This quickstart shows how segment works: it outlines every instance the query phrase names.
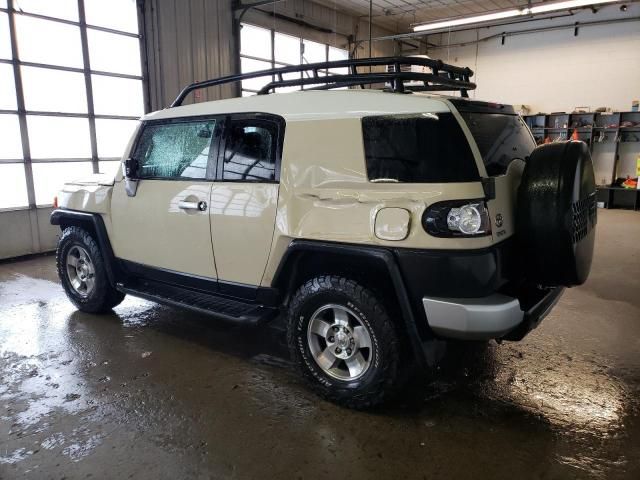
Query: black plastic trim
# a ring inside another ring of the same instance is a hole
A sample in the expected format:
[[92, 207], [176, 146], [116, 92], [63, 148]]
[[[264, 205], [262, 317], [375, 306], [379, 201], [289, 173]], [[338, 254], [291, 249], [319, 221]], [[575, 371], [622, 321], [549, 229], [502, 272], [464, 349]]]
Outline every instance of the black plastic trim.
[[532, 330], [537, 327], [559, 300], [565, 289], [564, 287], [556, 287], [548, 290], [538, 290], [532, 294], [530, 291], [524, 298], [520, 298], [521, 308], [525, 309], [523, 321], [513, 330], [502, 339], [510, 341], [520, 341]]
[[454, 99], [449, 99], [459, 112], [486, 113], [493, 113], [511, 115], [517, 115], [512, 105], [492, 103], [461, 98]]
[[122, 259], [118, 259], [128, 277], [133, 277], [162, 283], [168, 285], [173, 285], [210, 294], [268, 306], [275, 307], [279, 305], [279, 297], [277, 289], [225, 281], [220, 279], [200, 276], [142, 264]]
[[103, 219], [99, 214], [83, 212], [59, 208], [53, 211], [50, 216], [50, 223], [64, 228], [66, 226], [77, 226], [81, 227], [88, 224], [92, 226], [97, 238], [96, 238], [103, 256], [108, 279], [110, 283], [114, 288], [122, 276], [122, 272], [117, 263], [113, 252]]

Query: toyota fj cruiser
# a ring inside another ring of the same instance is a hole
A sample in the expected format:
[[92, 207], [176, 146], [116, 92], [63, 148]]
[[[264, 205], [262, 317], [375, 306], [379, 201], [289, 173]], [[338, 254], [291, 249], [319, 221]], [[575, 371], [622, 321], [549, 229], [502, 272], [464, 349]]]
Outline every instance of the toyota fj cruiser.
[[[83, 312], [107, 313], [129, 294], [171, 305], [180, 306], [246, 325], [267, 322], [283, 313], [288, 323], [288, 342], [293, 358], [311, 385], [322, 397], [357, 409], [381, 403], [397, 390], [409, 362], [429, 363], [438, 340], [520, 340], [544, 318], [560, 297], [564, 288], [583, 283], [589, 272], [593, 250], [596, 216], [594, 173], [588, 149], [583, 142], [561, 142], [537, 147], [529, 130], [510, 106], [469, 100], [471, 70], [424, 58], [394, 57], [343, 61], [289, 67], [201, 82], [185, 88], [171, 108], [145, 115], [124, 154], [121, 171], [113, 179], [102, 176], [65, 184], [50, 221], [62, 229], [57, 252], [57, 269], [68, 298]], [[271, 77], [259, 95], [180, 106], [191, 91], [260, 76]], [[457, 90], [462, 95], [454, 97], [408, 91], [404, 81], [413, 82], [412, 91]], [[279, 87], [306, 85], [307, 91], [266, 95]], [[367, 85], [387, 85], [382, 90], [362, 89], [323, 90]], [[369, 66], [394, 65], [393, 72], [368, 71]], [[428, 72], [408, 72], [401, 66], [418, 64]]]

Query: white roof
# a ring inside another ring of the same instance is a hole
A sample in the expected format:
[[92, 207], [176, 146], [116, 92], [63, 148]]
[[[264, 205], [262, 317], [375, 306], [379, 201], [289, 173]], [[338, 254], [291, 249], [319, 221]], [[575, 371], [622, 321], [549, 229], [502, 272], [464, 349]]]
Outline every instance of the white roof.
[[450, 110], [446, 97], [420, 94], [401, 94], [368, 89], [353, 89], [349, 90], [305, 91], [259, 95], [198, 103], [162, 110], [145, 115], [142, 120], [165, 119], [179, 117], [230, 113], [253, 112], [270, 113], [282, 116], [287, 121], [298, 121], [345, 118], [358, 118], [371, 115], [413, 113], [424, 112], [445, 112]]

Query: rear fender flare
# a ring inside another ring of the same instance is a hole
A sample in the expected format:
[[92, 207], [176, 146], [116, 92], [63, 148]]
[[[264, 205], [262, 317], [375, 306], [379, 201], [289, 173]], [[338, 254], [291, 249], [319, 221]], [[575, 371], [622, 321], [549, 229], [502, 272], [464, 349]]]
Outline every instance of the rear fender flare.
[[345, 261], [353, 257], [370, 262], [375, 262], [378, 266], [382, 265], [389, 276], [401, 313], [404, 327], [415, 358], [421, 367], [426, 365], [425, 347], [418, 330], [416, 320], [402, 275], [395, 257], [392, 251], [383, 247], [350, 245], [318, 241], [294, 240], [290, 244], [278, 267], [272, 282], [272, 287], [276, 287], [286, 296], [293, 294], [292, 289], [296, 287], [295, 280], [298, 275], [298, 267], [302, 254], [325, 255], [344, 257]]

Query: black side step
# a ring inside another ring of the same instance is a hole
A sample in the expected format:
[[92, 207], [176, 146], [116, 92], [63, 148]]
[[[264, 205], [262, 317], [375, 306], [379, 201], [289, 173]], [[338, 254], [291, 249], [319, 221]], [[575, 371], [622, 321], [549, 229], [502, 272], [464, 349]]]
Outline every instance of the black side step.
[[125, 293], [159, 303], [185, 308], [226, 320], [246, 324], [258, 324], [273, 319], [279, 312], [277, 308], [266, 307], [262, 305], [223, 297], [215, 294], [198, 291], [159, 282], [135, 280], [126, 284], [118, 284], [117, 289]]

